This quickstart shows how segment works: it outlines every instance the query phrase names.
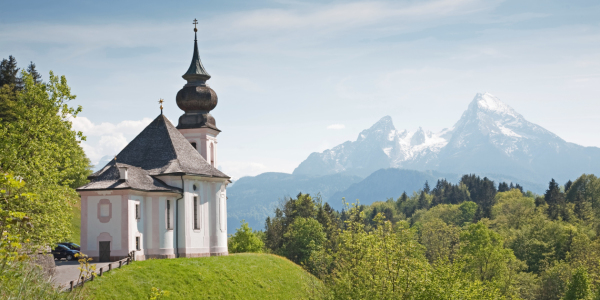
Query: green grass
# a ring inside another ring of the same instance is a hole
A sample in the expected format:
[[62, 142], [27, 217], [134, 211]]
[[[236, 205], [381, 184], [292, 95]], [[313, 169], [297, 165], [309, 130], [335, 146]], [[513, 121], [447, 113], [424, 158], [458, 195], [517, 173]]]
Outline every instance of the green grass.
[[228, 256], [151, 260], [135, 262], [131, 265], [112, 271], [86, 284], [85, 291], [92, 299], [148, 299], [152, 287], [158, 288], [169, 291], [170, 295], [164, 299], [310, 299], [322, 285], [320, 281], [297, 265], [286, 259], [278, 256], [266, 254], [237, 254]]

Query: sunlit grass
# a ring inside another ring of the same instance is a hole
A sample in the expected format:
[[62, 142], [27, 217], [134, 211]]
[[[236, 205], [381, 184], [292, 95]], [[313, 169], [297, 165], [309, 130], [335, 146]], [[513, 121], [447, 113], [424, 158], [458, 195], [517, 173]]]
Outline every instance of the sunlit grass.
[[86, 285], [86, 292], [95, 299], [147, 299], [153, 287], [168, 291], [170, 295], [166, 299], [306, 299], [315, 294], [318, 289], [322, 286], [321, 282], [297, 265], [284, 258], [273, 255], [263, 254], [238, 254], [226, 256], [199, 258], [189, 258], [150, 260], [135, 262], [131, 265], [109, 272]]

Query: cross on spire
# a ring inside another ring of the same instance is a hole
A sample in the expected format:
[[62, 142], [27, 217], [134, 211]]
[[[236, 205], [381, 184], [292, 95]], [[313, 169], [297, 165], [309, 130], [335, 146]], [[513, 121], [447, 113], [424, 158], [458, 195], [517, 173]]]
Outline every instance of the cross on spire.
[[193, 23], [195, 27], [194, 30], [194, 32], [197, 32], [197, 30], [196, 26], [198, 23], [197, 19], [194, 19]]
[[163, 108], [162, 103], [165, 101], [161, 98], [158, 102], [160, 104], [161, 114], [162, 116], [163, 112]]

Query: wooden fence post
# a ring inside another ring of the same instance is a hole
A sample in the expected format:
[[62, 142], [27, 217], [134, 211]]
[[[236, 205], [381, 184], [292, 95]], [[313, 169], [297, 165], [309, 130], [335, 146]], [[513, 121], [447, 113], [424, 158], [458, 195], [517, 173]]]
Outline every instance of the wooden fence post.
[[82, 282], [81, 280], [81, 286], [83, 287], [84, 286], [85, 278], [83, 275], [81, 278]]
[[111, 271], [112, 269], [112, 263], [109, 263], [109, 266], [108, 271]]
[[100, 268], [100, 271], [99, 276], [102, 276], [103, 272], [103, 268]]
[[119, 268], [121, 268], [122, 264], [122, 260], [120, 260], [119, 263]]
[[70, 281], [70, 289], [72, 292], [73, 289], [74, 281]]

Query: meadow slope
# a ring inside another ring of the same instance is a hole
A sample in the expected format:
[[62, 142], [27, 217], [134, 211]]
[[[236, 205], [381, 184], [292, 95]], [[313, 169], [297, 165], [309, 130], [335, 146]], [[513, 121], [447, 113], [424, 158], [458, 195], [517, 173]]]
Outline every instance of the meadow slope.
[[92, 299], [148, 299], [153, 286], [168, 291], [170, 295], [164, 299], [306, 299], [323, 285], [320, 281], [297, 265], [286, 259], [278, 256], [266, 254], [252, 254], [248, 253], [214, 257], [150, 260], [135, 262], [131, 265], [107, 273], [86, 284], [84, 292]]

